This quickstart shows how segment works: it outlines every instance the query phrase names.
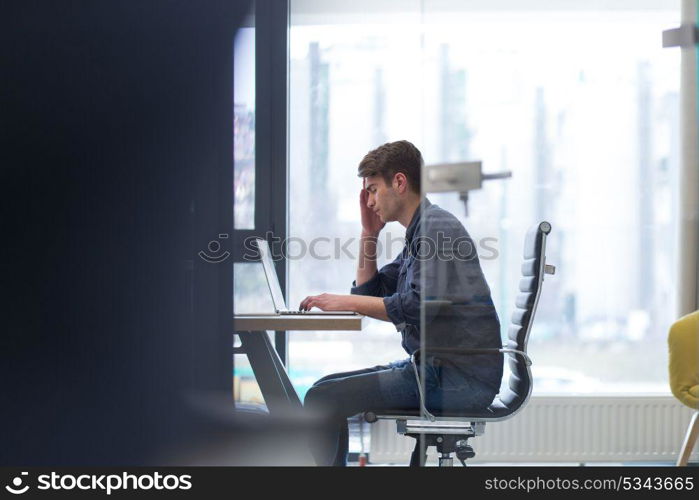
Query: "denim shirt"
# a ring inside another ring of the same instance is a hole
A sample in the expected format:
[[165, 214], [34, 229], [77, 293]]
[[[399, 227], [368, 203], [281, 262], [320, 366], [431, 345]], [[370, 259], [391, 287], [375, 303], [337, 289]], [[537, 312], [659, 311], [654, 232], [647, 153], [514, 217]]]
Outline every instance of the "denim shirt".
[[[500, 323], [472, 240], [460, 221], [450, 213], [424, 199], [414, 215], [406, 231], [404, 248], [394, 261], [384, 266], [368, 281], [358, 286], [353, 282], [352, 294], [383, 297], [388, 317], [402, 335], [402, 346], [409, 355], [421, 347], [421, 330], [425, 328], [424, 347], [429, 355], [429, 347], [498, 348], [502, 346], [500, 335]], [[442, 364], [449, 364], [465, 376], [473, 377], [494, 387], [499, 387], [503, 368], [502, 356], [498, 354], [462, 356], [440, 356]], [[424, 296], [425, 319], [421, 327], [421, 296]]]

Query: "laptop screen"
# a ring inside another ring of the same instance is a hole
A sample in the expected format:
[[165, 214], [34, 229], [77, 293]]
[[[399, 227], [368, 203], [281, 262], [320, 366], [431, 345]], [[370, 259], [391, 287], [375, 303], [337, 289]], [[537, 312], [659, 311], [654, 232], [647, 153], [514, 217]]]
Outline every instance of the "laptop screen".
[[255, 241], [256, 241], [260, 254], [260, 259], [262, 263], [269, 288], [276, 312], [287, 310], [284, 298], [278, 279], [274, 266], [270, 250], [267, 241], [258, 237]]

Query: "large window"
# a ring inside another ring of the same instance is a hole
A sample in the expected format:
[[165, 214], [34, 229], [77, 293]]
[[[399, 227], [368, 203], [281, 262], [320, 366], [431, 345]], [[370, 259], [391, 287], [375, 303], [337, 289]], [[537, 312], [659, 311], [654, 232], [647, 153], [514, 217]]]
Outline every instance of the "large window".
[[234, 177], [234, 184], [235, 188], [234, 197], [234, 229], [254, 229], [255, 225], [255, 77], [255, 36], [254, 17], [251, 15], [247, 17], [245, 25], [238, 30], [234, 43]]
[[[255, 63], [256, 43], [255, 8], [253, 3], [250, 13], [245, 19], [241, 28], [237, 31], [234, 41], [234, 224], [234, 230], [246, 230], [255, 228], [255, 180], [256, 166], [255, 161], [256, 103], [256, 67]], [[245, 262], [238, 260], [234, 264], [234, 314], [269, 312], [274, 310], [260, 262]], [[264, 401], [246, 355], [235, 356], [233, 380], [233, 393], [236, 401], [262, 405]], [[221, 246], [217, 240], [210, 243], [210, 251], [215, 254]], [[239, 346], [239, 340], [235, 336], [234, 345]]]
[[[554, 227], [548, 244], [548, 258], [559, 270], [546, 281], [530, 343], [536, 393], [667, 392], [666, 333], [675, 315], [679, 113], [679, 54], [661, 49], [661, 30], [679, 24], [679, 1], [612, 1], [581, 7], [581, 2], [491, 1], [354, 2], [350, 4], [317, 0], [292, 0], [290, 43], [290, 245], [289, 274], [292, 306], [309, 294], [326, 292], [347, 293], [354, 277], [359, 226], [357, 164], [366, 152], [387, 141], [407, 139], [418, 145], [427, 163], [482, 159], [485, 172], [512, 171], [512, 179], [491, 182], [469, 197], [468, 217], [457, 195], [430, 196], [431, 200], [459, 216], [475, 241], [496, 237], [495, 251], [480, 256], [505, 330], [512, 310], [519, 273], [524, 232], [535, 222], [547, 219]], [[289, 345], [290, 373], [298, 391], [303, 394], [312, 381], [327, 373], [373, 365], [406, 356], [393, 325], [374, 321], [362, 333], [291, 333]], [[391, 243], [381, 260], [386, 261], [400, 251], [403, 228], [394, 222], [386, 227]]]
[[[420, 37], [415, 28], [419, 26], [420, 16], [414, 15], [390, 27], [355, 24], [297, 26], [292, 2], [290, 49], [290, 204], [289, 209], [291, 242], [288, 262], [291, 297], [290, 304], [297, 304], [307, 295], [321, 292], [348, 293], [356, 272], [356, 258], [360, 233], [358, 202], [362, 182], [357, 176], [357, 162], [375, 145], [400, 137], [420, 137], [422, 133], [419, 107], [421, 88], [419, 61]], [[291, 376], [298, 391], [302, 394], [320, 375], [367, 366], [405, 357], [395, 329], [390, 323], [371, 320], [363, 332], [290, 332], [289, 343]], [[394, 240], [392, 256], [401, 250], [404, 227], [393, 225], [383, 231]], [[297, 239], [309, 248], [305, 253]]]

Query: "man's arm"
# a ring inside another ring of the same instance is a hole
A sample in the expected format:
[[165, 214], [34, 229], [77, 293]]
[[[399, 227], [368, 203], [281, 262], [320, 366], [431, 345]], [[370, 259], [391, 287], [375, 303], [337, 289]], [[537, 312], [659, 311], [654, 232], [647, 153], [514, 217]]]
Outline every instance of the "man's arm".
[[378, 272], [376, 262], [376, 253], [378, 235], [385, 224], [367, 205], [368, 194], [365, 188], [360, 191], [360, 206], [362, 229], [356, 279], [350, 295], [324, 294], [306, 297], [300, 304], [299, 310], [310, 310], [313, 306], [325, 311], [351, 311], [385, 321], [389, 321], [383, 297], [395, 292], [400, 262], [400, 255], [391, 263], [384, 266]]
[[351, 310], [370, 317], [385, 321], [389, 321], [389, 320], [383, 298], [379, 297], [375, 297], [358, 295], [350, 295], [354, 302], [353, 307]]
[[351, 311], [385, 321], [389, 320], [383, 298], [377, 297], [358, 295], [347, 295], [329, 294], [325, 293], [320, 295], [307, 297], [300, 303], [300, 310], [309, 310], [313, 307], [317, 307], [324, 311]]
[[360, 208], [362, 231], [360, 239], [360, 244], [356, 280], [356, 286], [360, 286], [372, 279], [377, 272], [376, 260], [377, 256], [376, 252], [378, 235], [385, 224], [367, 205], [368, 193], [364, 187], [360, 192]]
[[362, 223], [362, 229], [356, 279], [351, 289], [351, 294], [378, 297], [384, 297], [395, 292], [402, 256], [398, 255], [394, 261], [385, 265], [377, 271], [377, 241], [379, 233], [385, 224], [367, 205], [368, 192], [363, 189], [360, 194], [360, 204]]
[[360, 286], [372, 279], [377, 272], [376, 256], [377, 240], [378, 235], [373, 235], [362, 231], [361, 235], [356, 277], [356, 286]]

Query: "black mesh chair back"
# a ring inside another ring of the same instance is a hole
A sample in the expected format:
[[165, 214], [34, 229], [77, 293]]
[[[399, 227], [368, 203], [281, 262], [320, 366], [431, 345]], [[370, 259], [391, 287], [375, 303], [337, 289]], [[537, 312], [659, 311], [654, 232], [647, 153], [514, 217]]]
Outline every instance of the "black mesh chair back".
[[507, 357], [510, 374], [507, 387], [502, 390], [489, 409], [493, 416], [500, 416], [514, 414], [528, 399], [532, 390], [532, 377], [530, 369], [531, 362], [527, 356], [519, 353], [526, 353], [528, 340], [542, 287], [544, 276], [547, 272], [552, 273], [554, 268], [546, 265], [545, 258], [546, 239], [551, 230], [551, 225], [547, 222], [541, 222], [529, 230], [526, 236], [524, 246], [520, 280], [514, 310], [508, 332], [508, 339], [505, 348], [511, 350]]

